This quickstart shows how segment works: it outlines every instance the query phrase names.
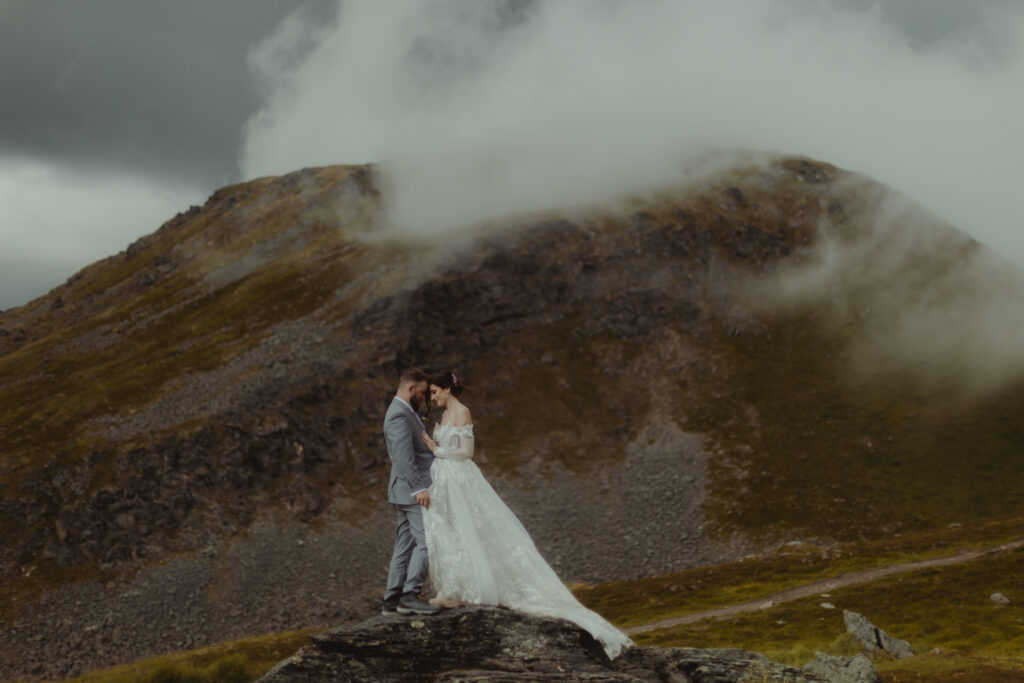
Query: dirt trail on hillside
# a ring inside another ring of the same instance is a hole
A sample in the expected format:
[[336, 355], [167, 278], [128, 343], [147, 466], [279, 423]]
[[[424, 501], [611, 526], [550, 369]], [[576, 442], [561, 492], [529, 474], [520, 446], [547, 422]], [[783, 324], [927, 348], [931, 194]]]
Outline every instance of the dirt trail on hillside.
[[628, 635], [695, 622], [707, 619], [717, 619], [729, 617], [739, 613], [756, 611], [773, 607], [779, 604], [850, 586], [864, 584], [897, 574], [934, 567], [962, 564], [987, 556], [1013, 551], [1024, 546], [1024, 538], [1009, 543], [975, 550], [963, 551], [951, 556], [893, 565], [857, 572], [847, 573], [794, 587], [757, 600], [655, 621], [623, 629]]

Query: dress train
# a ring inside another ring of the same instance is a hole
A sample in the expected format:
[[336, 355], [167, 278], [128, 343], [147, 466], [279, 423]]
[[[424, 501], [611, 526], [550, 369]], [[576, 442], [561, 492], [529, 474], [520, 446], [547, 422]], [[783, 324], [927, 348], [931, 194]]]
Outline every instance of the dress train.
[[505, 606], [525, 613], [567, 619], [584, 628], [601, 643], [609, 657], [614, 657], [633, 644], [628, 637], [602, 617], [580, 604], [539, 553], [523, 525], [492, 488], [473, 461], [473, 426], [437, 425], [433, 439], [439, 444], [431, 470], [430, 507], [424, 510], [424, 524], [428, 549], [430, 581], [436, 590], [438, 601]]

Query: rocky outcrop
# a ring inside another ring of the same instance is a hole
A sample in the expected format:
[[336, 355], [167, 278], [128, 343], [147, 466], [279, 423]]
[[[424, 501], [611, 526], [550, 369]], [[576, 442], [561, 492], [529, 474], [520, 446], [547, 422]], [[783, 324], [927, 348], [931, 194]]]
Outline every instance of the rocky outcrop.
[[852, 657], [841, 657], [819, 652], [815, 655], [815, 660], [804, 667], [806, 671], [822, 677], [833, 683], [881, 683], [881, 678], [870, 659], [862, 654]]
[[600, 645], [587, 632], [568, 621], [529, 616], [501, 608], [473, 606], [453, 609], [434, 617], [414, 618], [381, 615], [355, 626], [336, 628], [310, 637], [312, 642], [259, 679], [264, 683], [282, 683], [324, 681], [448, 681], [600, 681], [617, 682], [646, 681], [718, 683], [749, 681], [768, 682], [828, 680], [812, 673], [781, 665], [753, 652], [731, 649], [707, 649], [636, 647], [609, 661]]
[[850, 611], [844, 611], [844, 621], [848, 632], [870, 652], [883, 652], [896, 658], [906, 658], [914, 655], [914, 651], [909, 642], [891, 636], [876, 626], [864, 616]]

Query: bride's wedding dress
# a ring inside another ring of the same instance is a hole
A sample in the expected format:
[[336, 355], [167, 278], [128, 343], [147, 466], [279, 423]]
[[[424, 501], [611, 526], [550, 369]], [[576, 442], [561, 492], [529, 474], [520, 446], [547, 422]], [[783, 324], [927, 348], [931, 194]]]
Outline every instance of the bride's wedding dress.
[[614, 657], [633, 644], [628, 637], [600, 616], [579, 603], [541, 556], [523, 525], [490, 486], [472, 459], [474, 445], [473, 426], [436, 425], [433, 437], [438, 445], [431, 470], [430, 507], [422, 512], [428, 551], [430, 580], [437, 592], [439, 600], [504, 606], [526, 613], [567, 619], [584, 628], [600, 642], [609, 656]]

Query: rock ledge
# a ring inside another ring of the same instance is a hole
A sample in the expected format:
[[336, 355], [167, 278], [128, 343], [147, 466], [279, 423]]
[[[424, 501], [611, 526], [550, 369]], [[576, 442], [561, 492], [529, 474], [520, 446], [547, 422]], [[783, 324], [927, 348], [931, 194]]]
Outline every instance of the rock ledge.
[[717, 683], [748, 681], [769, 682], [826, 680], [813, 674], [776, 663], [756, 653], [733, 649], [708, 649], [635, 647], [614, 660], [608, 659], [597, 641], [576, 625], [563, 620], [534, 617], [501, 608], [466, 605], [428, 618], [379, 616], [353, 626], [335, 628], [312, 636], [311, 643], [270, 671], [261, 681], [265, 683], [328, 681], [552, 681], [575, 680], [609, 682], [647, 681]]

